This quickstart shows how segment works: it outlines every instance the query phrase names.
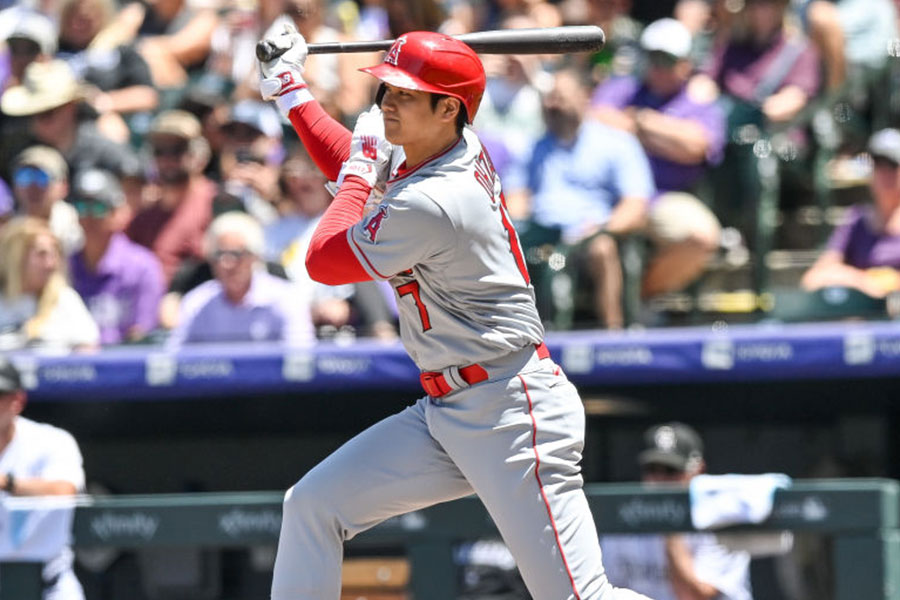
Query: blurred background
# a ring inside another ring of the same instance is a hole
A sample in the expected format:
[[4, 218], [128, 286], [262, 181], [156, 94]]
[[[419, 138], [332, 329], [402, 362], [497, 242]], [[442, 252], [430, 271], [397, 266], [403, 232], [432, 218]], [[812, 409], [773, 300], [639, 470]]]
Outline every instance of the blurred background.
[[[22, 368], [30, 400], [24, 415], [68, 429], [80, 444], [90, 493], [117, 494], [284, 489], [351, 435], [417, 398], [416, 379], [400, 350], [393, 291], [381, 282], [329, 287], [310, 281], [303, 263], [310, 235], [330, 200], [325, 183], [286, 120], [260, 99], [254, 45], [267, 30], [291, 21], [309, 42], [388, 39], [415, 29], [459, 34], [479, 30], [589, 24], [602, 26], [608, 42], [600, 52], [574, 55], [483, 56], [488, 88], [473, 126], [492, 156], [524, 248], [552, 351], [581, 387], [589, 417], [583, 470], [587, 482], [638, 481], [642, 431], [667, 418], [691, 423], [703, 436], [709, 473], [782, 473], [795, 477], [900, 477], [900, 421], [896, 403], [900, 300], [900, 6], [895, 0], [75, 0], [0, 1], [0, 350]], [[356, 70], [380, 60], [379, 53], [310, 56], [304, 76], [326, 111], [349, 127], [374, 99], [374, 79]], [[141, 583], [160, 563], [137, 553], [86, 554], [76, 565], [88, 599], [174, 597]], [[216, 585], [184, 598], [266, 598], [272, 548], [216, 553]], [[758, 575], [757, 598], [817, 598], [789, 592], [768, 572]]]

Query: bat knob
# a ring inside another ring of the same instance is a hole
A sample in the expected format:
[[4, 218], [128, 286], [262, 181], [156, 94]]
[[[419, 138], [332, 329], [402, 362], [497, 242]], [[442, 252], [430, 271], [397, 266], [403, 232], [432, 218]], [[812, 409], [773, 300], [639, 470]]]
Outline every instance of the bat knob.
[[259, 61], [266, 62], [270, 61], [280, 56], [286, 52], [287, 48], [281, 48], [277, 46], [269, 40], [261, 40], [256, 44], [255, 53]]

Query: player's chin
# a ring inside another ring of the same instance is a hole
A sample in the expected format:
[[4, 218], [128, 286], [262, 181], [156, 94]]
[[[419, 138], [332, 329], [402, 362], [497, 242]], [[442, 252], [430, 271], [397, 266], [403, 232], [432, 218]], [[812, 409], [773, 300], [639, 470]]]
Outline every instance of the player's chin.
[[385, 139], [392, 144], [397, 145], [402, 143], [402, 130], [398, 120], [394, 119], [385, 119], [384, 122]]

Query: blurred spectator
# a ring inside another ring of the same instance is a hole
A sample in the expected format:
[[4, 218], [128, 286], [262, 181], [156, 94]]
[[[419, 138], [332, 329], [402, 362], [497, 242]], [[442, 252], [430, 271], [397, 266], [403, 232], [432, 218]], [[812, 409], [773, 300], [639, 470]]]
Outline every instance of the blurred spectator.
[[[310, 55], [305, 63], [303, 76], [313, 94], [331, 115], [339, 119], [351, 119], [370, 104], [374, 87], [373, 81], [357, 70], [378, 60], [372, 53], [334, 53]], [[348, 41], [347, 37], [326, 23], [326, 6], [324, 0], [285, 0], [285, 17], [276, 20], [270, 29], [281, 31], [287, 17], [308, 43]], [[431, 4], [433, 0], [417, 0], [405, 8], [416, 14], [421, 6]], [[399, 0], [385, 0], [390, 14], [390, 6]]]
[[387, 294], [382, 293], [384, 283], [371, 281], [345, 285], [331, 286], [312, 281], [305, 266], [305, 259], [312, 234], [331, 199], [325, 187], [326, 179], [306, 155], [298, 155], [286, 162], [280, 175], [281, 199], [278, 205], [280, 218], [265, 228], [266, 254], [271, 260], [281, 260], [290, 278], [301, 286], [312, 289], [312, 318], [321, 337], [327, 337], [329, 332], [347, 331], [349, 325], [366, 337], [370, 335], [387, 340], [396, 339], [394, 306], [388, 304], [388, 298], [393, 302], [393, 290], [387, 285]]
[[265, 226], [277, 218], [277, 211], [272, 203], [278, 194], [278, 179], [280, 167], [284, 157], [281, 120], [276, 110], [268, 103], [252, 100], [242, 100], [230, 107], [229, 115], [222, 126], [223, 139], [219, 163], [219, 172], [222, 183], [214, 208], [216, 214], [232, 210], [242, 210], [252, 215]]
[[870, 185], [871, 194], [874, 201], [871, 205], [857, 205], [852, 207], [846, 220], [833, 233], [824, 252], [803, 276], [802, 286], [809, 291], [827, 287], [846, 287], [858, 290], [871, 297], [883, 299], [888, 293], [900, 290], [900, 200], [900, 130], [884, 129], [872, 136], [869, 146], [874, 165]]
[[729, 126], [732, 130], [741, 125], [752, 124], [762, 127], [769, 123], [782, 124], [794, 118], [818, 92], [820, 83], [820, 66], [816, 50], [806, 39], [787, 30], [785, 23], [788, 0], [747, 0], [739, 19], [733, 22], [727, 38], [714, 49], [710, 64], [703, 69], [718, 85], [728, 101]]
[[[509, 160], [520, 162], [527, 160], [527, 155], [534, 144], [544, 133], [544, 126], [541, 117], [541, 96], [538, 87], [550, 77], [542, 71], [538, 58], [532, 55], [485, 55], [481, 56], [486, 74], [485, 92], [473, 125], [487, 147], [495, 166], [502, 178], [505, 174], [502, 157], [504, 152], [509, 154]], [[536, 26], [533, 21], [525, 17], [515, 17], [504, 22], [504, 28], [510, 29]]]
[[632, 76], [614, 77], [598, 86], [592, 98], [593, 115], [605, 123], [636, 135], [647, 154], [659, 194], [651, 201], [647, 234], [658, 246], [644, 276], [642, 294], [645, 298], [661, 293], [680, 290], [699, 276], [719, 246], [720, 227], [715, 216], [693, 193], [704, 176], [707, 164], [720, 161], [724, 145], [724, 116], [716, 103], [716, 90], [703, 89], [702, 83], [687, 85], [694, 68], [689, 58], [691, 45], [691, 32], [677, 20], [666, 18], [650, 24], [640, 37], [646, 63], [643, 79]]
[[204, 76], [212, 76], [234, 90], [233, 98], [242, 98], [258, 97], [257, 87], [259, 79], [255, 49], [256, 43], [262, 38], [264, 33], [282, 13], [284, 4], [283, 0], [226, 0], [223, 4], [223, 13], [211, 37], [211, 51], [205, 65], [206, 72]]
[[98, 328], [77, 292], [66, 283], [61, 246], [44, 221], [30, 217], [19, 217], [6, 224], [0, 232], [0, 319], [1, 345], [5, 347], [30, 346], [41, 346], [82, 349], [95, 348], [99, 342]]
[[268, 274], [262, 266], [261, 258], [264, 248], [262, 227], [247, 213], [233, 212], [218, 216], [210, 226], [205, 241], [207, 256], [212, 264], [215, 279], [202, 284], [187, 294], [183, 299], [179, 321], [167, 342], [174, 348], [190, 343], [213, 342], [281, 342], [291, 345], [311, 344], [315, 338], [310, 315], [309, 290]]
[[[0, 357], [0, 474], [0, 490], [11, 496], [73, 496], [84, 491], [85, 479], [82, 456], [77, 442], [69, 432], [45, 423], [38, 423], [21, 415], [27, 404], [27, 395], [20, 372], [9, 360]], [[73, 570], [73, 553], [70, 547], [64, 546], [58, 555], [45, 563], [42, 574], [44, 584], [43, 597], [48, 600], [84, 600], [83, 590]], [[59, 525], [68, 524], [61, 520]]]
[[45, 15], [29, 8], [18, 6], [0, 12], [0, 34], [6, 41], [6, 49], [10, 59], [8, 76], [0, 87], [5, 88], [22, 83], [25, 68], [34, 61], [46, 61], [53, 57], [57, 48], [57, 29], [52, 20]]
[[[79, 113], [81, 103], [84, 99], [80, 83], [69, 66], [62, 60], [54, 60], [47, 62], [35, 62], [27, 66], [23, 83], [7, 89], [0, 99], [0, 108], [5, 114], [13, 116], [30, 116], [30, 125], [34, 134], [41, 142], [58, 150], [65, 158], [71, 172], [92, 167], [102, 168], [121, 174], [136, 162], [133, 152], [127, 146], [116, 143], [100, 134], [94, 121], [81, 119]], [[16, 140], [4, 140], [14, 144]]]
[[61, 244], [64, 255], [68, 256], [82, 247], [84, 240], [84, 233], [78, 221], [78, 216], [72, 206], [64, 202], [69, 190], [67, 166], [62, 156], [52, 147], [38, 145], [29, 147], [13, 160], [13, 193], [17, 203], [19, 214], [41, 219], [45, 221]]
[[157, 88], [168, 89], [182, 88], [188, 81], [188, 72], [203, 64], [210, 52], [212, 35], [218, 23], [218, 18], [214, 9], [197, 3], [197, 8], [187, 0], [155, 0], [151, 2], [134, 1], [124, 5], [110, 25], [101, 33], [104, 46], [108, 48], [134, 42], [142, 56], [149, 66], [154, 83]]
[[[609, 582], [616, 586], [626, 586], [655, 600], [707, 599], [734, 600], [751, 600], [749, 564], [751, 556], [747, 552], [726, 548], [711, 532], [668, 535], [603, 535], [600, 541]], [[672, 485], [687, 486], [692, 478], [705, 471], [702, 440], [694, 429], [682, 423], [672, 422], [652, 426], [644, 434], [645, 448], [638, 457], [643, 482], [649, 486]]]
[[86, 235], [84, 248], [69, 259], [72, 285], [86, 303], [100, 330], [101, 344], [117, 344], [125, 342], [139, 342], [157, 327], [158, 308], [164, 289], [162, 269], [158, 259], [149, 250], [130, 241], [122, 231], [127, 213], [124, 194], [115, 176], [107, 171], [87, 170], [77, 174], [74, 179], [69, 201], [77, 211]]
[[[767, 216], [779, 207], [759, 209], [760, 201], [771, 203], [766, 191], [775, 188], [786, 189], [792, 175], [807, 181], [809, 176], [802, 169], [810, 149], [805, 123], [793, 122], [820, 90], [820, 61], [814, 46], [799, 32], [789, 29], [786, 24], [787, 0], [747, 0], [741, 12], [734, 15], [726, 35], [718, 40], [704, 69], [704, 75], [698, 75], [693, 83], [706, 82], [707, 75], [722, 91], [720, 102], [725, 112], [727, 143], [723, 162], [713, 173], [715, 212], [724, 225], [738, 228], [757, 255], [754, 286], [761, 286], [763, 254], [769, 249], [774, 219]], [[760, 170], [759, 164], [761, 159], [778, 161], [772, 168]], [[761, 152], [757, 142], [772, 150], [768, 153]], [[796, 202], [796, 195], [784, 195], [786, 200]]]
[[98, 114], [97, 125], [99, 130], [109, 138], [121, 143], [128, 143], [132, 134], [125, 118], [138, 113], [145, 113], [155, 110], [159, 101], [147, 64], [131, 43], [107, 47], [98, 35], [113, 19], [116, 6], [112, 0], [65, 0], [61, 7], [58, 57], [66, 61], [80, 80], [86, 84], [86, 101]]
[[500, 29], [505, 21], [513, 17], [526, 17], [535, 23], [534, 27], [554, 27], [562, 25], [562, 19], [559, 8], [556, 3], [551, 3], [544, 0], [496, 0], [488, 4], [488, 13], [482, 27], [486, 29]]
[[[622, 303], [623, 279], [616, 237], [642, 230], [645, 224], [647, 204], [655, 191], [647, 159], [637, 139], [630, 134], [586, 118], [589, 99], [587, 85], [574, 70], [568, 69], [556, 73], [552, 90], [544, 97], [543, 108], [547, 133], [534, 147], [525, 175], [506, 179], [510, 193], [507, 199], [512, 218], [528, 217], [528, 222], [519, 230], [527, 256], [531, 247], [561, 243], [574, 249], [576, 264], [583, 262], [592, 284], [594, 313], [601, 324], [611, 329], [623, 328], [624, 316]], [[566, 269], [578, 268], [567, 263]]]
[[386, 9], [389, 29], [391, 39], [411, 31], [438, 31], [447, 17], [439, 0], [383, 0]]
[[162, 263], [166, 282], [170, 280], [184, 259], [201, 259], [203, 255], [202, 241], [204, 233], [212, 217], [212, 205], [217, 186], [201, 174], [208, 160], [208, 146], [202, 137], [200, 123], [192, 114], [179, 110], [169, 110], [158, 115], [151, 125], [148, 137], [155, 173], [148, 192], [152, 199], [150, 204], [134, 216], [126, 231], [129, 238], [153, 251]]
[[606, 35], [606, 43], [602, 49], [591, 56], [590, 60], [594, 71], [593, 76], [595, 81], [601, 81], [610, 75], [625, 75], [633, 72], [637, 66], [638, 42], [642, 25], [628, 15], [631, 9], [632, 0], [587, 0], [589, 9], [589, 23], [601, 27]]

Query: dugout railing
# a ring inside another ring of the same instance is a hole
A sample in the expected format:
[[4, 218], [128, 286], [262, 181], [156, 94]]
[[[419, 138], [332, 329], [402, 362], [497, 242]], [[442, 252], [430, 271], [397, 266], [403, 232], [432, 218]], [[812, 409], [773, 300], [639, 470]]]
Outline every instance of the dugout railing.
[[[737, 531], [790, 531], [820, 534], [831, 538], [831, 557], [834, 580], [834, 600], [900, 600], [900, 482], [887, 479], [842, 479], [838, 480], [797, 480], [791, 488], [776, 491], [772, 514], [764, 523], [730, 528]], [[74, 512], [73, 533], [75, 547], [113, 547], [125, 549], [168, 547], [234, 548], [276, 542], [280, 525], [282, 493], [278, 492], [247, 492], [127, 496], [81, 499]], [[480, 500], [469, 497], [390, 520], [348, 542], [355, 549], [389, 546], [404, 550], [411, 566], [410, 595], [411, 599], [450, 600], [456, 598], [457, 574], [452, 555], [454, 545], [461, 540], [477, 538], [496, 532]], [[585, 487], [599, 530], [604, 533], [642, 533], [692, 531], [689, 494], [680, 489], [648, 489], [636, 484], [589, 484]], [[0, 568], [0, 600], [36, 600], [40, 598], [39, 565], [32, 563], [1, 563]]]

